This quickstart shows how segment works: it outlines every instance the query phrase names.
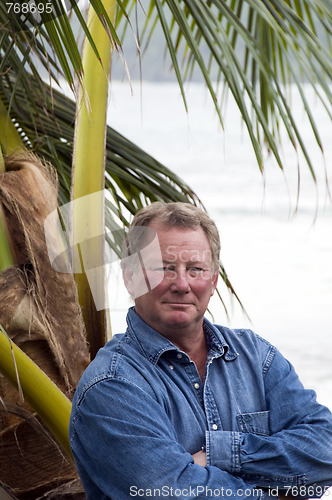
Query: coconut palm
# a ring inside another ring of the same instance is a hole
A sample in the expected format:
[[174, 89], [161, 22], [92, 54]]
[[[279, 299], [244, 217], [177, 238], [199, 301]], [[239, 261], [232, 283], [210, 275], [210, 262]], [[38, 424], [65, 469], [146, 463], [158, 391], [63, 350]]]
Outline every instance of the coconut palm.
[[[155, 200], [178, 200], [200, 203], [198, 198], [187, 185], [169, 170], [107, 125], [106, 118], [108, 87], [112, 56], [115, 51], [125, 60], [125, 38], [135, 38], [138, 56], [148, 49], [155, 30], [159, 25], [186, 106], [185, 82], [197, 71], [206, 85], [220, 120], [223, 124], [223, 105], [228, 95], [235, 100], [252, 143], [259, 170], [264, 171], [264, 150], [273, 155], [279, 168], [283, 168], [278, 146], [283, 129], [296, 150], [305, 159], [301, 168], [309, 167], [314, 182], [316, 173], [291, 107], [290, 83], [297, 87], [318, 144], [323, 149], [313, 114], [302, 88], [302, 81], [310, 83], [331, 117], [332, 37], [332, 10], [329, 0], [154, 0], [139, 3], [133, 0], [91, 0], [87, 17], [73, 0], [53, 0], [51, 12], [47, 12], [50, 2], [42, 1], [38, 13], [23, 9], [21, 2], [0, 3], [1, 47], [0, 76], [0, 119], [1, 167], [6, 170], [1, 179], [0, 243], [1, 288], [7, 293], [0, 314], [0, 322], [7, 332], [52, 379], [69, 398], [89, 355], [81, 334], [84, 324], [92, 357], [108, 336], [104, 310], [97, 310], [85, 272], [75, 274], [75, 285], [71, 273], [57, 273], [48, 262], [43, 226], [46, 215], [57, 208], [54, 193], [57, 188], [49, 161], [57, 171], [59, 200], [61, 204], [108, 189], [110, 196], [106, 199], [102, 196], [86, 211], [73, 209], [74, 250], [82, 256], [82, 241], [93, 240], [95, 232], [103, 233], [104, 221], [114, 235], [127, 226], [130, 216], [145, 204]], [[25, 397], [65, 448], [62, 429], [52, 421], [52, 412], [43, 412], [48, 403], [35, 396], [36, 384], [28, 385], [30, 371], [20, 371], [26, 360], [17, 352], [13, 358], [8, 339], [3, 335], [3, 353], [6, 342], [10, 368], [0, 359], [1, 366], [7, 377], [17, 381], [16, 366]], [[35, 498], [60, 485], [64, 498], [66, 485], [77, 485], [75, 473], [70, 465], [60, 470], [61, 481], [57, 485], [52, 474], [61, 461], [61, 451], [52, 449], [57, 461], [48, 468], [48, 482], [41, 479], [14, 494]], [[14, 415], [15, 395], [5, 386], [6, 392], [7, 428], [2, 433], [11, 444], [10, 428], [23, 429], [27, 422], [26, 413], [31, 407], [21, 406], [21, 415]], [[103, 263], [102, 242], [87, 251], [89, 260]], [[68, 323], [65, 332], [75, 322], [72, 338], [60, 333], [64, 309]], [[72, 29], [78, 25], [84, 35], [82, 55]], [[39, 159], [22, 153], [13, 157], [7, 155], [23, 148], [36, 154]], [[120, 239], [107, 239], [114, 252], [120, 252]], [[64, 80], [73, 93], [70, 99], [61, 88]], [[134, 26], [138, 11], [143, 20], [141, 28]], [[67, 422], [70, 405], [64, 407], [62, 421]], [[222, 278], [233, 293], [225, 271], [221, 268]], [[39, 420], [34, 421], [37, 436], [41, 435]], [[74, 342], [77, 346], [74, 359], [70, 360]], [[49, 438], [43, 455], [50, 455]], [[31, 331], [35, 332], [35, 344], [31, 344]], [[33, 475], [31, 470], [24, 473], [25, 478]]]

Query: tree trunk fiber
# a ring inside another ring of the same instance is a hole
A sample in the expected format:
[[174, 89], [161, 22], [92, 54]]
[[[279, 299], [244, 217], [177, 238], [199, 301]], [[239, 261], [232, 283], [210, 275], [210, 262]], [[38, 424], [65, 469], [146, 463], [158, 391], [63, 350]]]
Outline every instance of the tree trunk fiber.
[[[15, 250], [16, 266], [8, 268], [0, 274], [0, 322], [10, 338], [43, 370], [64, 393], [71, 399], [78, 381], [89, 361], [89, 356], [84, 334], [84, 329], [72, 274], [56, 273], [49, 263], [44, 233], [44, 221], [48, 214], [57, 208], [57, 186], [51, 167], [43, 165], [33, 154], [21, 153], [6, 160], [6, 173], [0, 175], [0, 199]], [[19, 393], [4, 377], [0, 376], [0, 483], [16, 500], [57, 499], [85, 499], [74, 465], [25, 401], [20, 398]]]

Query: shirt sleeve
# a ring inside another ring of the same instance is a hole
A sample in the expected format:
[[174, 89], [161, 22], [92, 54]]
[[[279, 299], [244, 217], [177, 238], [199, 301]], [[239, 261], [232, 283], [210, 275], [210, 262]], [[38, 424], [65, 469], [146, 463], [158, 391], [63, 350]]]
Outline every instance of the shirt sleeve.
[[[109, 378], [96, 383], [89, 388], [74, 409], [72, 414], [70, 431], [71, 445], [77, 467], [84, 485], [88, 491], [100, 491], [98, 498], [124, 500], [136, 496], [143, 499], [163, 497], [190, 498], [204, 499], [230, 496], [234, 499], [253, 499], [258, 500], [264, 497], [265, 493], [255, 489], [254, 484], [250, 484], [242, 479], [211, 465], [205, 467], [195, 464], [193, 458], [179, 443], [176, 437], [174, 428], [163, 407], [158, 401], [131, 381], [117, 378]], [[92, 493], [86, 497], [95, 500]]]
[[[304, 388], [290, 363], [277, 351], [265, 378], [265, 390], [267, 407], [269, 414], [270, 435], [260, 435], [253, 432], [241, 432], [221, 431], [207, 432], [206, 438], [208, 463], [250, 481], [254, 481], [258, 484], [287, 488], [292, 487], [294, 496], [301, 492], [306, 496], [321, 496], [332, 483], [332, 414], [327, 408], [317, 403], [315, 392]], [[306, 494], [303, 484], [307, 486]], [[315, 487], [308, 488], [309, 484]]]

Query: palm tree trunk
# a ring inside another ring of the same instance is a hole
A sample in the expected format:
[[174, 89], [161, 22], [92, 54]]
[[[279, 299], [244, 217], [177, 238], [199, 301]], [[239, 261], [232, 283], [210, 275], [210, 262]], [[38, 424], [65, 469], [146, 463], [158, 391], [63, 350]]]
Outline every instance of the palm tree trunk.
[[[7, 377], [0, 377], [0, 479], [18, 499], [36, 498], [51, 490], [68, 487], [73, 495], [68, 498], [81, 498], [78, 476], [71, 458], [67, 457], [40, 420], [39, 416], [53, 432], [70, 455], [67, 431], [71, 397], [78, 381], [89, 360], [84, 335], [84, 328], [77, 302], [75, 283], [71, 274], [59, 273], [50, 266], [44, 231], [44, 221], [48, 214], [57, 209], [57, 185], [51, 171], [30, 153], [20, 153], [6, 159], [6, 172], [2, 174], [0, 185], [0, 198], [17, 257], [17, 264], [0, 272], [0, 322], [11, 341], [3, 335], [1, 339], [0, 369]], [[8, 378], [18, 386], [14, 358], [16, 362], [17, 373], [24, 396], [24, 401]], [[40, 372], [39, 368], [55, 383], [59, 390]], [[14, 343], [30, 358], [32, 362], [18, 350]]]

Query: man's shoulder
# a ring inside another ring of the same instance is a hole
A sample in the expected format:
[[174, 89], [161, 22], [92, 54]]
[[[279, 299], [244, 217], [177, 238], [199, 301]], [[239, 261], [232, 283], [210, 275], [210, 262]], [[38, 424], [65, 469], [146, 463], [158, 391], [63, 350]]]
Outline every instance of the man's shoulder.
[[214, 325], [232, 350], [237, 352], [241, 358], [245, 355], [247, 358], [252, 359], [255, 357], [260, 359], [263, 365], [271, 363], [277, 349], [267, 340], [250, 329], [244, 328], [236, 328], [232, 329], [221, 325]]
[[112, 380], [121, 380], [138, 385], [140, 380], [146, 380], [147, 371], [150, 371], [150, 362], [144, 356], [137, 346], [127, 334], [116, 334], [106, 345], [99, 350], [96, 356], [87, 367], [80, 380], [76, 392], [76, 398], [81, 398], [93, 385], [103, 382], [112, 383]]
[[262, 344], [266, 346], [271, 346], [271, 343], [269, 341], [253, 331], [253, 330], [246, 328], [231, 328], [224, 326], [215, 324], [214, 326], [218, 329], [225, 338], [229, 338], [233, 340], [235, 339], [240, 342], [244, 343], [248, 342], [252, 342], [256, 344]]

